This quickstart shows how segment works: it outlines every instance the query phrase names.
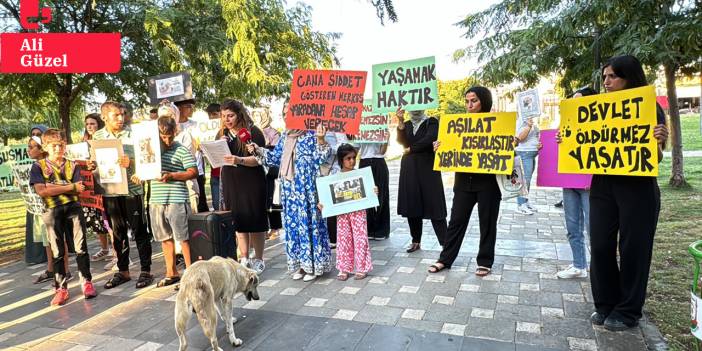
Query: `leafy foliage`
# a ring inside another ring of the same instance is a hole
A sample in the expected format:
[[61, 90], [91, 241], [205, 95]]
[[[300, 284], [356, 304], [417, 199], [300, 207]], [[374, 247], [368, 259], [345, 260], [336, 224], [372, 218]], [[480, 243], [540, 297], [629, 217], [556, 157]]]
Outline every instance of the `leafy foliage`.
[[474, 78], [465, 78], [460, 80], [438, 81], [439, 97], [439, 108], [425, 111], [428, 116], [438, 116], [446, 114], [466, 113], [464, 93], [471, 86], [477, 84]]

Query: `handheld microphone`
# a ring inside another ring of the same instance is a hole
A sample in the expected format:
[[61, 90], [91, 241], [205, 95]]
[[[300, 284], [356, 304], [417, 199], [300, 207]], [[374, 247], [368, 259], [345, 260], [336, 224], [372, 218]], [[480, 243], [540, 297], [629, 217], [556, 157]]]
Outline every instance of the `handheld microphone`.
[[251, 135], [248, 129], [244, 128], [240, 128], [237, 134], [237, 135], [240, 140], [245, 144], [249, 144], [251, 141]]
[[221, 136], [224, 136], [228, 140], [230, 139], [229, 135], [230, 135], [229, 129], [225, 127], [223, 130], [223, 135]]

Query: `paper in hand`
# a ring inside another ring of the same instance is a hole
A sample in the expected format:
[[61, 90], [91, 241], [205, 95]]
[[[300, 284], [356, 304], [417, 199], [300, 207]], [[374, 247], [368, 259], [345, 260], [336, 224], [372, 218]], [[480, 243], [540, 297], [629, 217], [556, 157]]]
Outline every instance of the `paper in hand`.
[[205, 142], [201, 143], [201, 149], [206, 158], [213, 168], [218, 168], [229, 164], [225, 163], [224, 157], [232, 155], [229, 149], [227, 142], [224, 140], [214, 140], [216, 141]]

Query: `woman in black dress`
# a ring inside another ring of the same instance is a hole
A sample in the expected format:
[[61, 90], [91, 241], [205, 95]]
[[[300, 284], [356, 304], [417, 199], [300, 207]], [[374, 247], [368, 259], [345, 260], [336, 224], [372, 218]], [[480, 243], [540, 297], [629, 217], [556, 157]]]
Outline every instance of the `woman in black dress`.
[[404, 111], [400, 109], [397, 112], [398, 123], [397, 132], [397, 141], [406, 148], [401, 163], [398, 196], [398, 214], [407, 218], [412, 238], [412, 243], [406, 252], [410, 253], [419, 250], [421, 242], [423, 219], [430, 219], [439, 243], [443, 246], [447, 225], [446, 218], [447, 212], [441, 173], [433, 170], [434, 160], [433, 142], [437, 140], [439, 124], [437, 119], [427, 117], [423, 111], [410, 111], [410, 117], [409, 121], [404, 121]]
[[[263, 258], [265, 235], [269, 228], [266, 207], [267, 192], [265, 172], [254, 156], [246, 150], [246, 143], [251, 142], [261, 145], [265, 145], [265, 137], [259, 128], [255, 127], [245, 107], [238, 100], [225, 100], [221, 106], [222, 128], [217, 137], [226, 139], [232, 156], [225, 157], [225, 162], [232, 166], [222, 167], [220, 176], [224, 209], [232, 212], [239, 250], [241, 254], [240, 263], [260, 273], [265, 269]], [[249, 249], [252, 245], [255, 251], [255, 258], [249, 260]]]

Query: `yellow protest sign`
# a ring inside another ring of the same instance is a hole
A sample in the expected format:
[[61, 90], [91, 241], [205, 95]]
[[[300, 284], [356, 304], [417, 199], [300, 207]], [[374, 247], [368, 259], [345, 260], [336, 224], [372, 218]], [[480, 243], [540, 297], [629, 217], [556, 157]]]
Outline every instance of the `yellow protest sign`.
[[558, 152], [558, 173], [593, 174], [625, 175], [636, 176], [658, 176], [657, 140], [653, 136], [653, 130], [656, 123], [656, 98], [654, 85], [610, 93], [563, 100], [560, 104], [561, 123], [559, 128], [562, 139]]
[[512, 143], [515, 132], [517, 116], [515, 112], [499, 113], [455, 114], [441, 116], [440, 120], [438, 140], [442, 142], [436, 153], [434, 170], [441, 171], [450, 171], [476, 173], [501, 174], [511, 174], [513, 169], [514, 155], [514, 147]]

